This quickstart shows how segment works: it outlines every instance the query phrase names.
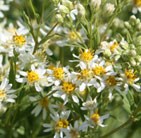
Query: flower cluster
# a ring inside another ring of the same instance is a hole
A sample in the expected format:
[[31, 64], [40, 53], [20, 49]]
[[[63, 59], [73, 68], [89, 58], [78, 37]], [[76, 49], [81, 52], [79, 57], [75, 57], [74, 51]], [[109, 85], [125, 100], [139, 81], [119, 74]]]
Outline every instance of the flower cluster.
[[[36, 11], [33, 3], [30, 0], [29, 5], [32, 10], [33, 19], [25, 12], [23, 16], [25, 22], [17, 21], [16, 24], [2, 21], [0, 25], [0, 112], [0, 118], [2, 131], [4, 136], [10, 137], [11, 132], [13, 137], [20, 137], [21, 135], [35, 137], [41, 136], [59, 138], [67, 138], [92, 137], [101, 136], [102, 128], [108, 126], [108, 119], [114, 118], [115, 108], [119, 103], [123, 104], [123, 108], [129, 113], [129, 121], [140, 116], [138, 107], [140, 104], [141, 80], [141, 74], [140, 69], [141, 63], [140, 34], [141, 26], [140, 19], [133, 15], [126, 21], [117, 18], [120, 10], [125, 7], [125, 4], [130, 3], [134, 9], [140, 7], [141, 3], [139, 0], [134, 0], [134, 4], [127, 1], [129, 0], [112, 2], [107, 1], [95, 0], [85, 1], [81, 2], [76, 0], [54, 0], [49, 2], [54, 15], [53, 19], [49, 21], [49, 25], [45, 21], [43, 13], [41, 18]], [[2, 9], [4, 11], [8, 10], [10, 6], [4, 5], [4, 1], [1, 1]], [[10, 135], [5, 133], [13, 126], [14, 127], [9, 131]], [[3, 13], [0, 12], [0, 17], [3, 17]], [[108, 14], [103, 16], [103, 11]], [[44, 7], [41, 11], [44, 12]], [[38, 128], [33, 126], [39, 126]], [[30, 119], [32, 120], [29, 124]]]

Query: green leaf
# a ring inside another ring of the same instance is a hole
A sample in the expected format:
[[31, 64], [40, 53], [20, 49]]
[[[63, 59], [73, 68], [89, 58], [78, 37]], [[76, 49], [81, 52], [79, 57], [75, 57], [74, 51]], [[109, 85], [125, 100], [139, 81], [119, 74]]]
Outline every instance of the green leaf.
[[127, 95], [122, 95], [123, 97], [123, 106], [126, 111], [130, 114], [131, 114], [131, 106], [129, 100], [127, 99]]

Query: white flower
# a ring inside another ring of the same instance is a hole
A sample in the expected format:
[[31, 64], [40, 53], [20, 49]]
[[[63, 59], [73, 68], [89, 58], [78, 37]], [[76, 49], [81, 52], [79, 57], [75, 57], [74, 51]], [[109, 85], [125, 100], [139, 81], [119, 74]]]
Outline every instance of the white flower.
[[52, 95], [55, 97], [57, 97], [63, 99], [65, 105], [69, 100], [74, 100], [72, 101], [78, 104], [79, 104], [79, 101], [78, 96], [76, 92], [77, 88], [78, 89], [75, 83], [76, 80], [74, 75], [73, 74], [68, 72], [67, 75], [61, 83], [60, 85], [56, 86], [55, 85], [52, 89], [52, 91], [57, 91]]
[[31, 86], [35, 86], [36, 91], [40, 92], [41, 90], [42, 92], [42, 86], [44, 86], [45, 82], [43, 81], [47, 81], [46, 80], [44, 75], [46, 71], [44, 68], [41, 67], [37, 68], [36, 69], [34, 65], [31, 65], [31, 70], [26, 72], [24, 71], [19, 71], [19, 74], [24, 77], [20, 77], [19, 75], [15, 76], [18, 78], [16, 78], [17, 82], [24, 83], [25, 83], [25, 82]]
[[90, 3], [93, 8], [99, 8], [101, 4], [101, 0], [91, 0], [91, 2]]
[[50, 114], [51, 113], [55, 112], [54, 108], [55, 108], [58, 106], [51, 104], [51, 98], [47, 96], [41, 97], [37, 96], [35, 97], [30, 97], [30, 99], [33, 103], [35, 107], [34, 108], [31, 113], [35, 115], [36, 116], [38, 116], [42, 111], [42, 116], [43, 120], [45, 120], [47, 116], [47, 114], [50, 110]]
[[85, 114], [85, 119], [86, 119], [82, 124], [80, 127], [80, 130], [83, 131], [87, 132], [88, 128], [91, 127], [89, 128], [94, 128], [95, 126], [99, 126], [103, 127], [107, 126], [103, 124], [103, 121], [109, 117], [109, 114], [108, 114], [101, 116], [96, 112], [95, 113], [91, 113], [91, 115], [90, 116], [86, 116]]
[[11, 89], [12, 85], [13, 84], [9, 84], [9, 80], [6, 78], [5, 77], [1, 83], [0, 88], [0, 102], [9, 102], [14, 103], [15, 102], [15, 98], [18, 97], [13, 93], [16, 91]]
[[88, 110], [93, 111], [97, 106], [98, 105], [97, 100], [96, 98], [92, 99], [93, 98], [89, 95], [86, 101], [82, 103], [84, 104], [81, 104], [84, 106], [80, 108], [83, 110]]
[[141, 90], [141, 86], [138, 84], [136, 83], [139, 81], [139, 77], [136, 76], [133, 69], [126, 69], [123, 74], [122, 72], [121, 75], [124, 87], [123, 85], [124, 89], [125, 87], [125, 92], [128, 92], [129, 88], [129, 86], [133, 87], [136, 91], [140, 92]]
[[115, 8], [114, 4], [108, 3], [106, 3], [105, 7], [106, 13], [110, 15], [114, 12]]
[[[69, 125], [68, 118], [70, 114], [70, 111], [62, 111], [60, 115], [57, 113], [52, 114], [50, 115], [52, 120], [51, 121], [50, 123], [43, 124], [43, 125], [46, 129], [43, 131], [46, 132], [55, 131], [54, 137], [52, 138], [68, 138], [69, 136]], [[64, 135], [65, 133], [65, 137]]]

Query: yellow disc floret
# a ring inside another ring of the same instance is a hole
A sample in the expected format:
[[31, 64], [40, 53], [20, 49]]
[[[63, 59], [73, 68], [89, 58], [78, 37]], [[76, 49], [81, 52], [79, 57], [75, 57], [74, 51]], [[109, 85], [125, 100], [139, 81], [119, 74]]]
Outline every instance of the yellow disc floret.
[[113, 52], [114, 52], [114, 50], [120, 45], [116, 42], [114, 42], [110, 47], [110, 51]]
[[6, 94], [4, 90], [0, 90], [0, 100], [4, 100], [2, 99], [6, 98]]
[[125, 70], [125, 75], [129, 83], [133, 83], [136, 78], [135, 74], [134, 74], [133, 70]]
[[28, 71], [27, 78], [29, 83], [33, 83], [39, 80], [39, 75], [34, 71], [30, 71], [29, 73]]
[[54, 73], [53, 71], [54, 75], [54, 77], [56, 77], [58, 79], [62, 79], [64, 76], [64, 72], [63, 68], [53, 68]]
[[71, 94], [75, 89], [75, 84], [74, 84], [70, 82], [63, 82], [62, 87], [62, 88], [67, 94]]
[[16, 45], [21, 46], [25, 44], [26, 40], [24, 36], [22, 35], [17, 35], [17, 34], [13, 36], [13, 40]]
[[69, 124], [69, 122], [65, 119], [60, 119], [56, 124], [56, 128], [55, 126], [56, 130], [59, 130], [63, 128], [67, 128]]
[[141, 6], [141, 0], [134, 0], [134, 4], [139, 7]]
[[91, 115], [91, 117], [92, 121], [96, 124], [98, 124], [100, 120], [100, 115], [97, 113], [95, 113]]
[[79, 36], [80, 38], [80, 34], [76, 32], [72, 31], [71, 30], [68, 34], [68, 36], [70, 40], [74, 40], [74, 41], [78, 39]]
[[83, 79], [89, 78], [91, 73], [92, 72], [88, 69], [83, 69], [80, 73], [78, 77], [78, 78]]
[[101, 66], [97, 66], [93, 68], [93, 71], [94, 75], [100, 76], [101, 75], [105, 74], [106, 72], [105, 68]]
[[111, 86], [115, 86], [117, 83], [116, 78], [115, 80], [115, 76], [109, 76], [106, 80], [107, 85]]
[[93, 52], [89, 51], [91, 50], [86, 49], [86, 50], [80, 53], [80, 59], [85, 62], [90, 62], [93, 58]]

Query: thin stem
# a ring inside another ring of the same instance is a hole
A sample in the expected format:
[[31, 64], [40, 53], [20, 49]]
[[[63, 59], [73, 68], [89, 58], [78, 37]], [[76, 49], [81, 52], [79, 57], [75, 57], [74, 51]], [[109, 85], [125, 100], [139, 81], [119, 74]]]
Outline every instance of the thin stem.
[[120, 126], [116, 128], [104, 135], [99, 138], [106, 138], [118, 131], [123, 128], [129, 124], [133, 121], [133, 117], [130, 117], [127, 121]]
[[48, 37], [54, 29], [58, 24], [57, 22], [46, 35], [38, 44], [39, 45], [43, 44], [46, 40], [47, 42]]

